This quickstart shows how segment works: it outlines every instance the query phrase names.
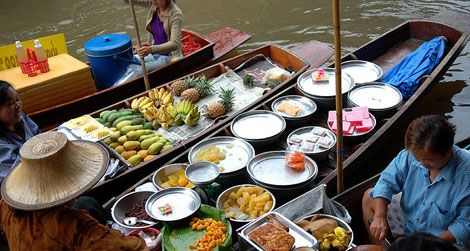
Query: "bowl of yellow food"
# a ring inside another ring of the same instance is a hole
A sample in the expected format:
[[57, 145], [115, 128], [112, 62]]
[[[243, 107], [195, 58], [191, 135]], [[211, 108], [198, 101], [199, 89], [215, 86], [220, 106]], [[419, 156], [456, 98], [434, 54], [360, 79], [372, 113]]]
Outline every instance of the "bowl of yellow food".
[[253, 220], [273, 210], [276, 202], [274, 195], [266, 189], [256, 185], [248, 184], [244, 184], [231, 187], [221, 193], [218, 198], [216, 204], [217, 208], [224, 211], [226, 216], [232, 221], [245, 223]]
[[153, 184], [160, 190], [161, 190], [173, 187], [180, 187], [193, 188], [195, 185], [191, 183], [185, 174], [185, 170], [188, 165], [184, 163], [175, 163], [177, 164], [172, 164], [164, 166], [155, 172], [152, 179]]

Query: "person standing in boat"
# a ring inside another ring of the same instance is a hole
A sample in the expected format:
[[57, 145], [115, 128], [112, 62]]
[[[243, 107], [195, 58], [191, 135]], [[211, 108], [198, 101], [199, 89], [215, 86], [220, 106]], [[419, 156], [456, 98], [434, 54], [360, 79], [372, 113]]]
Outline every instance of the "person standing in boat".
[[[429, 115], [417, 118], [408, 126], [405, 137], [405, 150], [401, 151], [383, 172], [374, 188], [366, 191], [362, 202], [364, 223], [368, 231], [371, 242], [378, 244], [391, 233], [389, 223], [393, 222], [390, 226], [403, 224], [405, 236], [418, 232], [428, 233], [439, 237], [453, 244], [460, 246], [469, 243], [470, 235], [470, 153], [454, 145], [455, 127], [444, 118], [437, 115]], [[390, 208], [394, 206], [399, 209], [395, 201], [399, 202], [403, 213], [391, 213]]]
[[[149, 71], [159, 67], [167, 63], [172, 59], [170, 54], [181, 55], [181, 43], [180, 45], [183, 15], [181, 10], [176, 4], [174, 0], [133, 0], [133, 3], [138, 6], [149, 8], [146, 25], [146, 29], [149, 33], [148, 41], [143, 43], [141, 47], [135, 46], [134, 49], [137, 54], [135, 57], [140, 63], [140, 57], [144, 57], [146, 64]], [[126, 3], [129, 3], [129, 0], [122, 0]]]
[[7, 81], [0, 80], [0, 183], [1, 183], [12, 167], [16, 165], [20, 159], [19, 152], [22, 145], [29, 139], [39, 133], [38, 126], [27, 116], [22, 111], [22, 103], [15, 89]]

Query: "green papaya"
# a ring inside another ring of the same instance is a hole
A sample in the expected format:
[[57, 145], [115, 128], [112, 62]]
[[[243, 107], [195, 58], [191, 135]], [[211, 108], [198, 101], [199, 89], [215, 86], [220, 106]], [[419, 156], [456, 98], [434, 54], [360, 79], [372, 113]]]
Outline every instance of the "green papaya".
[[123, 144], [124, 148], [124, 149], [129, 150], [133, 150], [137, 149], [140, 145], [140, 142], [136, 141], [127, 141]]
[[[115, 120], [112, 124], [113, 126], [117, 126], [117, 124], [123, 121], [128, 120], [132, 121], [134, 119], [138, 118], [142, 118], [142, 115], [140, 114], [136, 115], [128, 115], [122, 116]], [[134, 125], [133, 123], [132, 125]]]
[[119, 146], [119, 143], [118, 142], [114, 142], [110, 144], [109, 147], [114, 149]]
[[142, 156], [138, 154], [134, 155], [127, 159], [127, 160], [131, 165], [135, 166], [139, 164], [140, 164], [140, 163], [142, 160]]
[[105, 122], [103, 125], [106, 127], [111, 127], [111, 124], [109, 122]]
[[146, 119], [139, 117], [141, 118], [136, 118], [132, 119], [132, 125], [136, 125], [143, 124], [146, 122]]
[[152, 122], [145, 122], [144, 125], [144, 129], [151, 129], [149, 130], [153, 129]]
[[104, 124], [105, 123], [103, 119], [99, 118], [95, 118], [95, 120], [101, 124]]
[[109, 136], [107, 139], [106, 137], [103, 141], [106, 145], [110, 145], [113, 141]]
[[125, 120], [120, 122], [115, 126], [117, 130], [119, 130], [123, 128], [125, 126], [132, 125], [131, 121], [129, 120]]
[[117, 112], [110, 115], [108, 119], [108, 122], [112, 124], [115, 120], [121, 117], [129, 115], [132, 115], [132, 112], [130, 111], [125, 111], [121, 112]]
[[120, 111], [118, 112], [128, 112], [128, 111], [132, 112], [134, 111], [130, 108], [123, 108], [118, 110]]
[[120, 129], [121, 135], [127, 134], [130, 131], [134, 131], [143, 129], [143, 125], [127, 125], [129, 126], [124, 126], [124, 127]]
[[148, 139], [155, 137], [157, 136], [153, 134], [146, 134], [148, 135], [143, 135], [138, 138], [138, 140], [142, 142], [143, 140]]
[[136, 140], [141, 136], [136, 132], [138, 131], [131, 131], [126, 134], [126, 135], [129, 141], [130, 140]]
[[151, 137], [153, 138], [146, 139], [142, 141], [140, 145], [141, 149], [146, 150], [148, 150], [151, 145], [155, 143], [158, 138], [156, 137]]
[[173, 147], [173, 145], [169, 144], [167, 144], [162, 147], [160, 152], [162, 152], [160, 153], [166, 152], [172, 149]]
[[108, 112], [103, 115], [103, 119], [106, 123], [107, 122], [110, 115], [112, 115], [112, 114], [117, 112], [118, 111], [114, 109], [112, 110], [106, 111]]
[[121, 137], [121, 135], [119, 131], [117, 131], [115, 132], [110, 135], [110, 139], [113, 141], [118, 141], [119, 137]]
[[163, 145], [158, 142], [154, 143], [149, 147], [147, 151], [149, 155], [154, 155], [159, 153], [163, 146]]
[[121, 144], [123, 144], [128, 140], [126, 136], [127, 135], [122, 135], [124, 136], [119, 137], [117, 142]]

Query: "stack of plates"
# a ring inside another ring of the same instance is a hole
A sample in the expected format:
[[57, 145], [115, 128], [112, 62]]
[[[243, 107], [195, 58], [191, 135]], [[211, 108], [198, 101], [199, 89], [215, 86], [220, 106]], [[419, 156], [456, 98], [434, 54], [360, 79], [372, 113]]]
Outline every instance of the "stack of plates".
[[271, 111], [259, 110], [245, 112], [239, 115], [232, 121], [231, 126], [231, 131], [233, 135], [239, 138], [243, 139], [252, 144], [257, 145], [269, 144], [276, 141], [279, 138], [286, 127], [286, 122], [284, 118], [280, 115]]

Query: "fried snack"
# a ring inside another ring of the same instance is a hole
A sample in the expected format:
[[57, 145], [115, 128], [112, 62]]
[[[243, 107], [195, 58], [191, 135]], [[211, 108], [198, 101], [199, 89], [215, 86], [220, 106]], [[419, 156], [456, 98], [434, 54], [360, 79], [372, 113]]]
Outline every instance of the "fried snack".
[[287, 231], [280, 227], [276, 224], [271, 223], [267, 223], [258, 227], [249, 233], [248, 237], [258, 245], [265, 251], [289, 251], [293, 246], [295, 241], [294, 237], [290, 235]]
[[334, 232], [334, 228], [338, 227], [338, 223], [334, 220], [330, 219], [320, 219], [312, 222], [308, 225], [308, 229], [317, 240], [319, 240], [323, 239], [324, 235], [330, 233]]

